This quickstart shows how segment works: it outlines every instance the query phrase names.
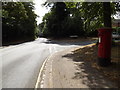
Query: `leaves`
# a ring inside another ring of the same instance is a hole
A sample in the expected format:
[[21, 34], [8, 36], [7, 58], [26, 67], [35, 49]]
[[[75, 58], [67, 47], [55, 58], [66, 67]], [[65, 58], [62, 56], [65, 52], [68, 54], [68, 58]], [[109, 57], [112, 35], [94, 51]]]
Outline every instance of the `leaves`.
[[[49, 29], [48, 31], [54, 30], [53, 31], [52, 33], [57, 33], [57, 30], [58, 29], [58, 31], [61, 27], [61, 29], [64, 35], [66, 34], [66, 37], [68, 34], [68, 36], [72, 34], [81, 35], [79, 36], [83, 35], [92, 36], [97, 36], [97, 29], [103, 27], [104, 23], [103, 8], [103, 3], [101, 2], [68, 2], [62, 3], [62, 4], [57, 6], [58, 3], [54, 2], [53, 4], [52, 2], [48, 3], [46, 1], [45, 6], [51, 7], [51, 11], [44, 16], [43, 21], [43, 22], [47, 22], [46, 24], [44, 23], [47, 28]], [[115, 2], [117, 3], [110, 3], [111, 7], [111, 12], [112, 16], [117, 13], [117, 12], [119, 9], [119, 3]], [[55, 27], [56, 28], [56, 29], [52, 29]], [[104, 11], [107, 12], [107, 11], [108, 10]], [[64, 27], [64, 30], [62, 30], [63, 29]], [[58, 34], [59, 33], [61, 32], [58, 32]], [[58, 27], [57, 29], [56, 27]]]
[[[84, 31], [83, 28], [83, 24], [80, 13], [79, 14], [79, 9], [76, 8], [77, 5], [78, 7], [78, 3], [72, 3], [68, 2], [70, 3], [66, 2], [65, 3], [61, 2], [57, 3], [59, 2], [55, 3], [53, 3], [52, 6], [51, 11], [49, 13], [45, 14], [45, 16], [43, 18], [43, 24], [42, 22], [40, 26], [43, 26], [42, 30], [44, 31], [43, 33], [45, 34], [46, 32], [52, 36], [62, 37], [66, 36], [75, 35], [83, 35]], [[73, 5], [73, 7], [71, 7], [69, 6]], [[44, 22], [44, 27], [43, 25]]]
[[24, 39], [22, 38], [26, 39], [24, 38], [34, 39], [36, 30], [36, 19], [35, 21], [36, 16], [33, 11], [33, 3], [31, 2], [3, 2], [2, 5], [2, 19], [3, 23], [2, 21], [3, 33], [3, 45], [6, 42], [13, 40], [12, 41], [19, 39]]

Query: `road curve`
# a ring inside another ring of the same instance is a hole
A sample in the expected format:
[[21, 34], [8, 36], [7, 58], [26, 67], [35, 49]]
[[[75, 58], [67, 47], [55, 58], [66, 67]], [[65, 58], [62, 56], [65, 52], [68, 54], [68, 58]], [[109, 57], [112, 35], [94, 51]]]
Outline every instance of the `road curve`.
[[49, 56], [54, 53], [68, 48], [72, 48], [87, 44], [91, 43], [91, 42], [75, 43], [70, 43], [58, 42], [51, 42], [47, 40], [49, 39], [43, 38], [39, 38], [34, 41], [21, 44], [7, 47], [0, 49], [0, 51], [2, 54], [2, 88], [34, 88], [37, 78], [40, 69], [44, 60]]

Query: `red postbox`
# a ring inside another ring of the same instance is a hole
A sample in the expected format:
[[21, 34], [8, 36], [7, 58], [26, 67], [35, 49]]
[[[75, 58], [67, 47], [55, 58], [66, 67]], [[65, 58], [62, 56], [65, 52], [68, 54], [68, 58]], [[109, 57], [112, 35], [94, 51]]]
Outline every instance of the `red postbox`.
[[110, 28], [101, 28], [99, 29], [98, 30], [99, 41], [98, 48], [98, 64], [101, 66], [106, 66], [110, 65], [111, 61], [111, 49], [112, 35], [112, 29]]

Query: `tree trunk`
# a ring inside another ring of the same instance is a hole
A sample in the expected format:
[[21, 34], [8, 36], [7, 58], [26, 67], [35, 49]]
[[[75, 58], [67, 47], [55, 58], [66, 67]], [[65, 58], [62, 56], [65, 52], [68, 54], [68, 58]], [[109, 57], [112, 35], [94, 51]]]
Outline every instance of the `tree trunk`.
[[110, 2], [103, 2], [103, 15], [104, 23], [104, 27], [112, 27], [111, 24], [111, 9]]

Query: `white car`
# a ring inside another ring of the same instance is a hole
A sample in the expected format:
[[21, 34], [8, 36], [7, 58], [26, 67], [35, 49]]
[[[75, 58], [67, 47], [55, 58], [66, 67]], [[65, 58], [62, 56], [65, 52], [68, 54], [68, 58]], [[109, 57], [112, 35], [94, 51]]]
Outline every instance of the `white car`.
[[116, 32], [113, 32], [112, 34], [112, 38], [115, 39], [120, 39], [120, 35]]

